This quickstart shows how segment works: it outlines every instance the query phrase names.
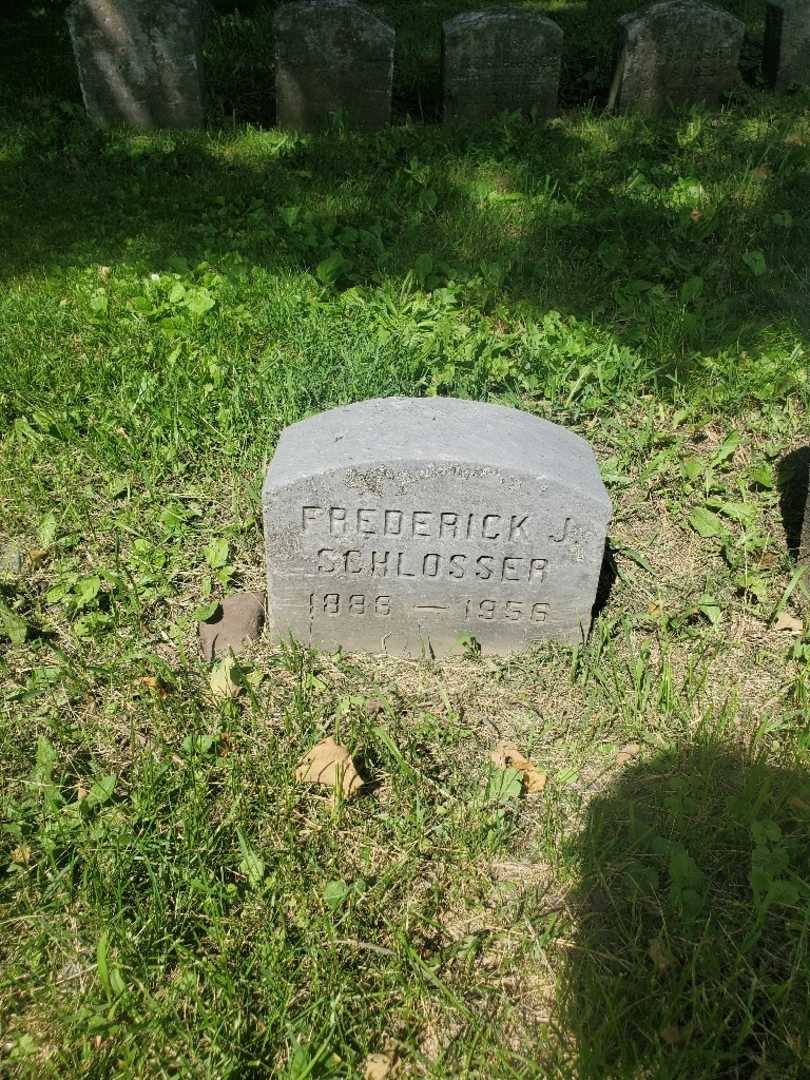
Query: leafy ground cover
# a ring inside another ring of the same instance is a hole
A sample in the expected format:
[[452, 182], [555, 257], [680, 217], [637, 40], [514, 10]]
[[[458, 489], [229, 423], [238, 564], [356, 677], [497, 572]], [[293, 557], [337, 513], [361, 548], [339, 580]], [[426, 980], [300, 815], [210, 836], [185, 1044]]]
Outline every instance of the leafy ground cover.
[[[60, 71], [56, 43], [52, 68], [34, 54], [0, 100], [0, 213], [4, 240], [0, 300], [0, 1059], [5, 1075], [353, 1077], [380, 1053], [404, 1076], [805, 1076], [810, 1068], [810, 778], [810, 645], [805, 584], [789, 549], [796, 539], [794, 469], [808, 440], [809, 99], [742, 88], [723, 112], [688, 111], [654, 122], [603, 117], [583, 104], [547, 126], [506, 118], [469, 133], [403, 123], [374, 138], [336, 131], [308, 140], [236, 122], [198, 135], [99, 133], [88, 128]], [[324, 655], [265, 639], [241, 663], [237, 697], [215, 698], [195, 641], [195, 617], [228, 589], [262, 586], [259, 488], [282, 426], [331, 405], [391, 393], [460, 395], [511, 403], [572, 427], [592, 441], [616, 508], [597, 621], [589, 643], [499, 661], [470, 655], [435, 663]], [[329, 735], [350, 747], [369, 785], [347, 802], [296, 783], [295, 767], [308, 748]], [[489, 753], [502, 740], [517, 745], [547, 776], [543, 790], [525, 795], [514, 773], [491, 766]], [[222, 16], [216, 33], [267, 13]]]

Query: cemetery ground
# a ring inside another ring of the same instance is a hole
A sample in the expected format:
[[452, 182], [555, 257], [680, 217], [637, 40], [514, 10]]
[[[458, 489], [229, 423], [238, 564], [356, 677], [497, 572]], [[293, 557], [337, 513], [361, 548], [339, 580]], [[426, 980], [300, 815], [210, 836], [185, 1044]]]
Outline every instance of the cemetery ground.
[[[792, 554], [800, 506], [795, 481], [808, 435], [810, 97], [742, 93], [722, 112], [688, 111], [657, 121], [600, 117], [584, 106], [545, 126], [507, 118], [467, 133], [405, 124], [367, 138], [338, 131], [307, 139], [244, 126], [179, 136], [96, 132], [57, 98], [4, 98], [0, 112], [0, 207], [3, 241], [0, 353], [0, 1070], [10, 1076], [336, 1076], [493, 1076], [803, 1077], [810, 1071], [810, 730], [810, 640], [805, 586]], [[216, 696], [196, 639], [196, 620], [233, 589], [264, 587], [259, 497], [264, 468], [284, 425], [327, 407], [373, 396], [433, 393], [510, 403], [570, 427], [592, 443], [615, 507], [597, 616], [589, 642], [499, 660], [475, 654], [424, 662], [317, 653], [266, 637], [240, 657], [231, 696]], [[300, 757], [328, 735], [349, 747], [368, 785], [348, 801], [295, 782]], [[498, 743], [513, 744], [544, 774], [525, 792], [519, 772], [490, 763]]]

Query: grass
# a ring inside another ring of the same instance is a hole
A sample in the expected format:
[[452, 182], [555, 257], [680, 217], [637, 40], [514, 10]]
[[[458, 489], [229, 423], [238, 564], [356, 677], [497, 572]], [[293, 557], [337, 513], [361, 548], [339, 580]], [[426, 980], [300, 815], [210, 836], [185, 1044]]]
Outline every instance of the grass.
[[[792, 469], [808, 439], [809, 99], [743, 87], [722, 112], [685, 111], [655, 122], [603, 117], [586, 101], [543, 127], [505, 118], [467, 134], [404, 122], [372, 138], [336, 131], [306, 140], [255, 126], [254, 62], [213, 84], [214, 122], [206, 134], [95, 133], [83, 120], [57, 38], [0, 84], [0, 216], [4, 235], [0, 332], [0, 1071], [9, 1076], [361, 1076], [369, 1054], [395, 1052], [399, 1076], [804, 1077], [810, 1069], [808, 922], [810, 915], [810, 643], [805, 589], [789, 547], [796, 542]], [[215, 701], [195, 641], [195, 615], [214, 597], [263, 582], [258, 490], [282, 426], [331, 405], [391, 393], [460, 395], [514, 404], [573, 428], [593, 443], [615, 507], [599, 614], [588, 644], [497, 660], [470, 656], [429, 663], [320, 655], [264, 639], [243, 660], [247, 684], [237, 700]], [[300, 756], [328, 734], [349, 746], [371, 784], [359, 798], [337, 803], [293, 780]], [[523, 797], [493, 776], [487, 755], [499, 740], [514, 742], [549, 775], [544, 792]], [[248, 9], [215, 22], [211, 70], [222, 71], [221, 43], [268, 18]], [[426, 61], [414, 44], [406, 54], [400, 102], [413, 101]], [[464, 5], [424, 5], [430, 20]], [[401, 5], [401, 38], [416, 5]]]

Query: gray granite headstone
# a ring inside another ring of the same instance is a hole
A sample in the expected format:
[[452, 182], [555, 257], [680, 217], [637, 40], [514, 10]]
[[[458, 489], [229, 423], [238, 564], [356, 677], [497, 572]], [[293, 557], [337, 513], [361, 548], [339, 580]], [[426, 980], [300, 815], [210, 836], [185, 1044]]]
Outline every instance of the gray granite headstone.
[[556, 115], [563, 35], [562, 29], [548, 18], [526, 9], [514, 8], [491, 11], [464, 13], [444, 22], [442, 51], [444, 90], [444, 118], [446, 122], [480, 122], [506, 111], [530, 114], [534, 109], [539, 116], [547, 117]]
[[729, 14], [695, 0], [664, 0], [640, 12], [626, 15], [618, 20], [620, 42], [619, 55], [608, 107], [619, 112], [635, 110], [648, 114], [655, 114], [668, 106], [699, 102], [716, 104], [737, 82], [739, 56], [744, 34], [744, 24]]
[[190, 128], [203, 125], [204, 103], [201, 44], [204, 10], [200, 0], [75, 0], [66, 12], [85, 108], [91, 119], [102, 125], [125, 124], [144, 130], [159, 128]]
[[325, 127], [336, 116], [341, 115], [350, 126], [365, 130], [381, 129], [390, 121], [395, 32], [391, 27], [353, 0], [296, 0], [279, 7], [273, 21], [275, 47], [277, 123], [284, 128], [301, 131], [313, 131]]
[[465, 637], [475, 639], [486, 653], [508, 653], [547, 639], [575, 643], [588, 634], [612, 508], [589, 444], [569, 430], [511, 408], [452, 399], [391, 398], [371, 400], [327, 411], [284, 430], [264, 483], [263, 508], [271, 622], [275, 636], [317, 646], [412, 657], [439, 655], [459, 650]]
[[794, 85], [810, 83], [810, 0], [769, 0], [766, 10], [766, 29], [763, 65], [766, 79], [773, 88], [779, 91], [787, 89]]

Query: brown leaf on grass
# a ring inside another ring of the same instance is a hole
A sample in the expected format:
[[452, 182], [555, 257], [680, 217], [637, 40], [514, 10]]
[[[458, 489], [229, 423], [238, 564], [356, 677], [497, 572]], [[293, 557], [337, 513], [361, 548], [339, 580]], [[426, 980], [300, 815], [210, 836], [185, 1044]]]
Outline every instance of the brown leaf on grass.
[[378, 1053], [369, 1054], [364, 1064], [363, 1071], [364, 1080], [386, 1080], [391, 1074], [396, 1062], [396, 1055], [392, 1052]]
[[521, 773], [524, 791], [529, 794], [542, 792], [547, 782], [547, 774], [538, 769], [535, 763], [526, 758], [517, 747], [505, 743], [500, 743], [490, 754], [490, 759], [497, 768], [504, 769], [514, 769]]
[[653, 963], [658, 971], [663, 973], [670, 966], [672, 958], [670, 953], [664, 942], [659, 938], [655, 938], [650, 943], [648, 947], [648, 954]]
[[641, 745], [636, 743], [628, 743], [619, 750], [616, 755], [616, 763], [621, 766], [634, 757], [638, 755], [641, 750]]
[[803, 621], [795, 616], [791, 615], [789, 612], [783, 611], [779, 615], [774, 624], [773, 628], [778, 631], [788, 632], [795, 636], [800, 636], [803, 631]]
[[663, 1041], [672, 1046], [688, 1041], [691, 1037], [693, 1030], [692, 1023], [680, 1028], [677, 1024], [669, 1024], [660, 1029], [659, 1034]]
[[35, 569], [42, 565], [47, 558], [49, 553], [47, 548], [36, 548], [28, 551], [28, 561], [31, 568]]
[[148, 690], [153, 693], [164, 699], [168, 696], [168, 689], [162, 683], [158, 677], [154, 676], [141, 676], [136, 680]]
[[351, 798], [363, 785], [363, 781], [348, 750], [329, 737], [316, 745], [305, 754], [296, 768], [295, 777], [298, 782], [320, 784], [341, 790], [345, 798]]
[[29, 845], [23, 844], [14, 848], [11, 853], [11, 861], [16, 864], [21, 865], [29, 865], [32, 855], [32, 850]]

